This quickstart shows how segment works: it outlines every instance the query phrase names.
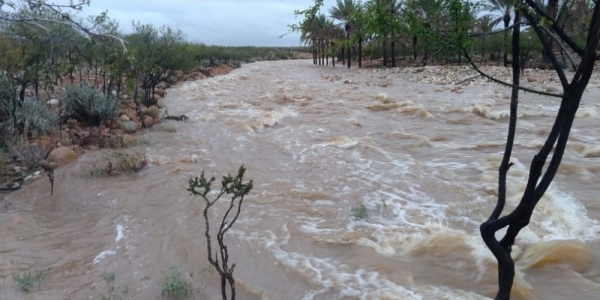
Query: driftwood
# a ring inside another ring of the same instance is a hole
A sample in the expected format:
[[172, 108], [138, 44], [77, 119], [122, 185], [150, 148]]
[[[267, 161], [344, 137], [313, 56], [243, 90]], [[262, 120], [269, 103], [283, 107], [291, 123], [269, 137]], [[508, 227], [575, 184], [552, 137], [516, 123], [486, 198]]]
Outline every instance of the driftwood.
[[23, 176], [18, 178], [14, 179], [11, 184], [8, 184], [4, 186], [0, 187], [0, 191], [11, 191], [20, 189], [23, 184], [24, 180]]
[[186, 115], [182, 114], [181, 115], [171, 116], [168, 114], [168, 110], [165, 110], [166, 115], [165, 119], [168, 120], [185, 121], [187, 121], [189, 119]]

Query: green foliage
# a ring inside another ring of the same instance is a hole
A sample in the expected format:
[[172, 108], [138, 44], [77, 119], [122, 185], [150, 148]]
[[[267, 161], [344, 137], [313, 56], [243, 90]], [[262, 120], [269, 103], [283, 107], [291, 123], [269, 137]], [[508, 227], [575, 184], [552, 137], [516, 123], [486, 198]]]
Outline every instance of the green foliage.
[[12, 275], [12, 279], [17, 283], [18, 288], [21, 292], [26, 293], [32, 291], [32, 290], [40, 287], [42, 283], [48, 276], [51, 269], [49, 268], [41, 271], [37, 271], [32, 274], [32, 272], [28, 271], [24, 273]]
[[195, 63], [188, 44], [185, 40], [185, 36], [181, 30], [175, 30], [168, 26], [163, 26], [159, 28], [155, 28], [152, 24], [144, 24], [133, 22], [135, 32], [127, 37], [129, 44], [129, 49], [134, 57], [132, 61], [135, 68], [135, 74], [138, 79], [146, 90], [146, 98], [149, 103], [153, 94], [150, 91], [154, 89], [164, 75], [168, 75], [172, 72], [179, 70], [184, 72], [192, 69]]
[[[228, 230], [233, 226], [240, 214], [244, 198], [249, 194], [253, 187], [253, 180], [244, 183], [245, 166], [241, 165], [235, 177], [230, 174], [223, 176], [221, 183], [221, 189], [214, 199], [210, 200], [207, 196], [211, 190], [212, 184], [215, 180], [214, 176], [207, 180], [203, 171], [200, 177], [196, 177], [189, 180], [187, 189], [192, 195], [201, 197], [204, 201], [203, 215], [205, 222], [205, 233], [208, 257], [209, 263], [213, 266], [220, 276], [221, 280], [221, 290], [223, 299], [227, 299], [226, 294], [226, 287], [229, 283], [232, 292], [231, 299], [235, 299], [235, 281], [233, 275], [235, 264], [229, 265], [229, 256], [228, 249], [224, 242], [224, 237]], [[231, 199], [228, 207], [221, 220], [216, 237], [218, 242], [219, 250], [213, 254], [208, 213], [209, 209], [225, 195], [231, 195]]]
[[[26, 135], [35, 137], [40, 134], [48, 133], [57, 128], [58, 122], [58, 115], [52, 111], [48, 109], [45, 103], [34, 99], [25, 99], [25, 101], [17, 101], [13, 102], [15, 96], [11, 84], [4, 76], [0, 76], [0, 128], [2, 133], [6, 135], [13, 135], [20, 132]], [[18, 104], [15, 110], [16, 128], [15, 126], [12, 113], [13, 109], [13, 103]]]
[[[214, 201], [208, 201], [211, 203], [215, 203], [223, 194], [231, 194], [235, 197], [241, 197], [247, 195], [253, 187], [253, 183], [251, 179], [249, 182], [243, 183], [243, 179], [246, 168], [242, 166], [238, 169], [238, 173], [235, 177], [230, 174], [223, 176], [221, 191], [218, 196]], [[211, 190], [212, 183], [215, 181], [215, 177], [211, 177], [209, 181], [205, 176], [203, 171], [200, 176], [189, 180], [189, 185], [187, 189], [192, 195], [199, 196], [205, 198]]]
[[83, 84], [81, 85], [72, 85], [67, 87], [65, 95], [63, 99], [64, 109], [67, 114], [73, 114], [82, 121], [86, 122], [91, 125], [100, 125], [103, 121], [114, 117], [115, 109], [118, 104], [118, 99], [109, 93], [105, 94], [99, 89], [87, 84]]
[[[100, 276], [104, 282], [105, 286], [105, 289], [100, 297], [101, 300], [123, 300], [129, 298], [129, 287], [123, 287], [125, 288], [115, 286], [116, 277], [114, 273], [103, 272]], [[91, 287], [94, 289], [96, 286]]]
[[[193, 294], [192, 285], [189, 281], [185, 279], [181, 271], [177, 266], [173, 265], [170, 270], [167, 274], [163, 274], [163, 279], [159, 282], [159, 286], [161, 290], [161, 295], [170, 299], [177, 300], [184, 299], [188, 296]], [[192, 274], [190, 274], [190, 279], [192, 278]]]
[[294, 13], [295, 17], [301, 16], [305, 17], [297, 24], [292, 24], [288, 25], [290, 32], [300, 32], [303, 36], [309, 31], [315, 18], [319, 12], [321, 7], [323, 6], [323, 0], [314, 0], [314, 4], [310, 6], [304, 10], [295, 10]]
[[360, 202], [356, 206], [352, 207], [350, 211], [350, 215], [356, 220], [368, 220], [369, 215], [368, 212], [367, 208], [364, 203]]
[[386, 200], [382, 194], [380, 194], [380, 200], [377, 204], [376, 202], [376, 208], [379, 213], [384, 214], [387, 209], [387, 204]]

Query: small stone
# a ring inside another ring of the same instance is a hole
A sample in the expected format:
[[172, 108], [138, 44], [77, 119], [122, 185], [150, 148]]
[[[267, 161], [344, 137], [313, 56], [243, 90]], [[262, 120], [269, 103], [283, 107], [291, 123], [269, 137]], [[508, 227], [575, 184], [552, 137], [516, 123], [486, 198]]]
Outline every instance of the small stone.
[[125, 114], [124, 114], [120, 116], [120, 119], [123, 121], [130, 121], [130, 118]]

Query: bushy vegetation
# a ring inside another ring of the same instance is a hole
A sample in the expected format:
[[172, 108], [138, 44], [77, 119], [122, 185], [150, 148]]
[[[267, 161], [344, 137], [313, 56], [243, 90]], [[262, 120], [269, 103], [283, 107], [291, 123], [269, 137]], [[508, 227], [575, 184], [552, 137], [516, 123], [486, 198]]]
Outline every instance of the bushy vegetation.
[[104, 120], [108, 120], [114, 116], [118, 103], [118, 99], [109, 93], [108, 94], [104, 94], [101, 89], [92, 86], [88, 84], [84, 84], [80, 85], [72, 85], [67, 87], [63, 101], [65, 113], [91, 125], [100, 125]]
[[26, 293], [40, 287], [43, 282], [49, 275], [50, 269], [44, 269], [46, 270], [32, 272], [28, 271], [23, 273], [17, 274], [12, 275], [12, 279], [17, 283], [18, 288], [21, 292]]
[[104, 289], [96, 289], [96, 285], [92, 286], [92, 290], [96, 290], [100, 293], [99, 298], [102, 300], [121, 300], [130, 299], [129, 293], [129, 289], [127, 286], [123, 287], [115, 285], [116, 277], [114, 273], [110, 272], [103, 272], [100, 276], [105, 285]]
[[356, 220], [363, 220], [367, 221], [369, 216], [368, 211], [364, 203], [358, 203], [357, 205], [352, 207], [350, 211], [350, 215]]
[[57, 129], [58, 121], [58, 115], [54, 112], [48, 109], [45, 103], [35, 99], [27, 98], [18, 102], [13, 99], [15, 93], [9, 80], [4, 76], [0, 76], [0, 130], [4, 136], [10, 136], [21, 133], [25, 136], [35, 137], [40, 134], [45, 134]]
[[[161, 290], [161, 295], [169, 299], [177, 300], [184, 299], [193, 293], [192, 284], [185, 277], [181, 271], [178, 266], [172, 265], [168, 273], [164, 274], [163, 275], [162, 279], [159, 283], [159, 287]], [[193, 279], [192, 275], [189, 275], [190, 279]]]

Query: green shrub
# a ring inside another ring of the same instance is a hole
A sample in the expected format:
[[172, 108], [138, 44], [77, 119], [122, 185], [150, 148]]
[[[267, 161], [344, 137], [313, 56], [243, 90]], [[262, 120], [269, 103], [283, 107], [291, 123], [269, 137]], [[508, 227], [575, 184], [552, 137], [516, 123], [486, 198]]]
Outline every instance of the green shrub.
[[184, 277], [181, 271], [177, 266], [173, 265], [170, 269], [170, 272], [166, 274], [163, 274], [163, 279], [159, 282], [159, 286], [161, 290], [161, 295], [170, 299], [183, 299], [192, 294], [192, 286]]
[[[129, 293], [129, 288], [126, 286], [123, 288], [119, 286], [115, 286], [116, 277], [114, 273], [103, 272], [100, 276], [103, 280], [105, 284], [105, 290], [100, 290], [101, 295], [99, 295], [101, 300], [122, 300], [130, 298]], [[95, 291], [96, 287], [94, 284], [91, 289]], [[92, 295], [90, 298], [94, 298]]]
[[9, 80], [6, 76], [0, 76], [0, 123], [4, 122], [10, 115], [12, 108], [12, 99], [14, 92], [12, 89], [12, 86]]
[[103, 121], [113, 117], [118, 103], [118, 99], [110, 94], [104, 94], [101, 90], [87, 84], [81, 85], [74, 85], [67, 87], [63, 100], [65, 112], [68, 114], [73, 114], [81, 121], [87, 122], [90, 125], [100, 125]]
[[38, 271], [32, 274], [31, 271], [26, 272], [21, 274], [16, 274], [12, 275], [12, 279], [16, 282], [20, 291], [26, 293], [40, 286], [41, 286], [42, 282], [46, 279], [51, 269], [46, 269], [41, 271]]
[[7, 101], [7, 106], [4, 102], [0, 105], [2, 110], [7, 107], [7, 111], [2, 111], [2, 117], [0, 117], [2, 130], [4, 134], [10, 135], [19, 132], [34, 137], [40, 134], [48, 133], [57, 128], [58, 124], [58, 115], [47, 107], [46, 104], [40, 101], [32, 99], [26, 99], [18, 105], [15, 112], [17, 124], [16, 129], [12, 117], [12, 100]]
[[352, 217], [354, 217], [355, 220], [368, 220], [368, 211], [364, 203], [360, 203], [353, 207], [351, 208], [350, 213]]

